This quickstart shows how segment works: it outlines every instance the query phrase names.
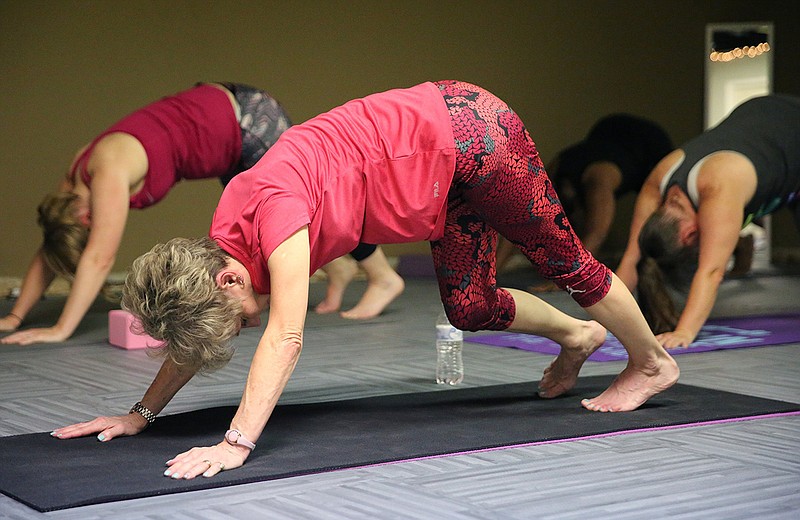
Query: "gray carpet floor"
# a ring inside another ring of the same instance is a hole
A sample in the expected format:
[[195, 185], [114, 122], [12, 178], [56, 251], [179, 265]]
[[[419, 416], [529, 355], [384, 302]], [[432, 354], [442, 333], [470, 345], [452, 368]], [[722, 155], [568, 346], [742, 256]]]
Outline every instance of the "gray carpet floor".
[[[794, 519], [800, 516], [800, 416], [627, 435], [535, 447], [517, 448], [328, 473], [210, 490], [39, 513], [0, 494], [0, 519], [265, 519], [558, 519], [725, 518]], [[114, 305], [99, 300], [72, 339], [61, 345], [0, 346], [0, 436], [44, 431], [99, 415], [123, 413], [140, 398], [160, 364], [142, 351], [120, 350], [107, 344], [107, 313]], [[434, 322], [439, 306], [435, 282], [429, 279], [408, 279], [406, 292], [379, 318], [360, 323], [309, 313], [303, 354], [281, 402], [296, 403], [444, 389], [434, 384]], [[800, 344], [688, 354], [676, 357], [682, 371], [681, 383], [800, 403]], [[737, 316], [800, 311], [800, 276], [772, 272], [724, 282], [714, 316]], [[238, 403], [259, 330], [248, 330], [237, 339], [238, 351], [229, 366], [209, 376], [195, 378], [170, 402], [165, 414]], [[537, 380], [552, 357], [513, 349], [501, 349], [466, 343], [464, 357], [466, 368], [465, 387]], [[31, 326], [55, 321], [63, 300], [48, 298], [28, 320]], [[584, 318], [583, 311], [564, 294], [554, 293], [542, 297], [565, 312]], [[613, 374], [621, 370], [621, 362], [586, 363], [581, 375]], [[501, 285], [523, 287], [537, 280], [526, 270], [501, 276]], [[354, 305], [363, 289], [363, 281], [350, 287], [345, 304]], [[322, 297], [325, 284], [314, 283], [311, 292], [312, 304]], [[8, 311], [12, 302], [0, 300], [0, 311]]]

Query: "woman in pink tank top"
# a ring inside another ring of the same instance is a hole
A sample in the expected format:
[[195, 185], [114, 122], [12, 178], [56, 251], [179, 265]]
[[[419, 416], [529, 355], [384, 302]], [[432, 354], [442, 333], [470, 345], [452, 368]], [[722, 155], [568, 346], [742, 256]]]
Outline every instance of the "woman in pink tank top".
[[[252, 167], [291, 125], [291, 121], [279, 103], [265, 92], [245, 85], [208, 83], [161, 99], [127, 116], [102, 133], [78, 152], [57, 193], [47, 196], [39, 207], [39, 222], [44, 232], [44, 243], [36, 255], [23, 282], [19, 297], [8, 315], [0, 319], [0, 332], [13, 331], [21, 326], [23, 320], [55, 277], [60, 275], [72, 281], [72, 288], [59, 320], [53, 327], [28, 329], [5, 337], [0, 342], [25, 344], [62, 341], [71, 335], [104, 285], [121, 241], [129, 208], [144, 209], [162, 200], [174, 185], [183, 180], [217, 178], [226, 186], [235, 175]], [[317, 307], [317, 312], [326, 313], [339, 310], [345, 289], [361, 265], [367, 275], [368, 285], [363, 297], [354, 308], [340, 313], [344, 318], [365, 319], [377, 316], [404, 288], [403, 279], [391, 268], [380, 247], [369, 244], [360, 244], [350, 252], [350, 258], [335, 259], [321, 268], [329, 275], [327, 296]]]
[[[281, 106], [265, 92], [241, 85], [199, 84], [194, 88], [166, 97], [138, 110], [114, 124], [79, 151], [57, 192], [46, 197], [39, 208], [39, 222], [44, 232], [44, 243], [33, 259], [11, 312], [0, 320], [0, 331], [12, 331], [20, 327], [23, 320], [56, 276], [64, 276], [72, 281], [71, 290], [58, 322], [53, 327], [24, 330], [3, 338], [2, 343], [60, 342], [71, 335], [100, 291], [113, 264], [124, 230], [129, 208], [146, 208], [164, 198], [173, 185], [185, 179], [219, 178], [225, 183], [237, 173], [252, 166], [291, 124]], [[247, 124], [241, 124], [241, 113], [247, 115]], [[238, 98], [233, 95], [236, 88], [243, 92]]]

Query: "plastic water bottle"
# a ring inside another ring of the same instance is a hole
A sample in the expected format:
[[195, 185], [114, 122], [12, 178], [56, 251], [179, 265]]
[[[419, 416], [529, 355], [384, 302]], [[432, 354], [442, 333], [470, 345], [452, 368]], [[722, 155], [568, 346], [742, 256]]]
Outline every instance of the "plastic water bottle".
[[437, 384], [443, 384], [456, 385], [462, 382], [464, 375], [464, 370], [462, 357], [463, 339], [463, 332], [451, 325], [444, 311], [442, 311], [437, 318], [436, 327], [436, 348], [437, 352], [436, 381]]

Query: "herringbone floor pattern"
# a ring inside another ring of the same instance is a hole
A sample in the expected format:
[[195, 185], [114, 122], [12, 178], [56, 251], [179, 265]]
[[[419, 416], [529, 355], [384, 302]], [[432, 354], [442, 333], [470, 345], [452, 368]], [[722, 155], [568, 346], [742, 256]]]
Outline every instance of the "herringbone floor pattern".
[[[121, 520], [244, 519], [649, 519], [795, 519], [800, 513], [800, 416], [621, 436], [357, 469], [198, 492], [92, 506], [41, 514], [0, 495], [0, 519], [109, 519]], [[140, 351], [123, 351], [107, 345], [105, 321], [110, 304], [99, 301], [74, 338], [64, 344], [0, 348], [0, 436], [43, 431], [98, 415], [124, 412], [140, 397], [160, 364]], [[408, 280], [408, 290], [382, 317], [367, 323], [352, 323], [333, 316], [309, 316], [303, 356], [281, 402], [289, 403], [433, 390], [433, 324], [438, 306], [436, 288], [432, 280]], [[684, 383], [800, 403], [800, 344], [773, 347], [733, 350], [678, 356]], [[741, 315], [800, 310], [800, 277], [775, 275], [724, 282], [716, 315]], [[248, 331], [238, 339], [239, 350], [230, 365], [210, 376], [195, 378], [170, 404], [165, 414], [205, 407], [237, 404], [259, 331]], [[466, 386], [537, 380], [551, 357], [508, 349], [465, 344]], [[548, 294], [544, 298], [569, 313], [582, 317], [582, 311], [563, 294]], [[622, 369], [620, 363], [586, 363], [582, 375], [615, 373]], [[30, 321], [53, 321], [61, 302], [49, 299]], [[353, 304], [363, 287], [360, 281], [348, 292], [348, 303]], [[312, 284], [312, 303], [321, 297], [324, 284]], [[530, 281], [511, 277], [507, 284], [524, 286]], [[0, 311], [8, 310], [9, 302], [0, 302]]]

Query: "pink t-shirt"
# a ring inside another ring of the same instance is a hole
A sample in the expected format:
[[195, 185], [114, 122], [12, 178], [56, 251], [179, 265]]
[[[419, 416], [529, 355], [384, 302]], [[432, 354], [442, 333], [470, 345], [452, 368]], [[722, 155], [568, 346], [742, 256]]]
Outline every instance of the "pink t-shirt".
[[235, 177], [225, 189], [212, 221], [210, 237], [248, 269], [257, 293], [268, 294], [270, 289], [267, 260], [277, 246], [302, 227], [308, 225], [311, 251], [311, 273], [328, 262], [353, 250], [359, 242], [382, 244], [439, 239], [443, 233], [447, 196], [455, 168], [454, 140], [449, 114], [438, 87], [431, 82], [406, 89], [396, 89], [352, 101], [288, 130], [253, 168]]
[[73, 166], [72, 176], [78, 171], [86, 184], [90, 186], [91, 178], [85, 168], [85, 164], [95, 145], [103, 137], [114, 132], [126, 133], [136, 138], [143, 146], [148, 158], [148, 169], [142, 189], [130, 198], [130, 207], [140, 209], [150, 206], [164, 198], [171, 188], [182, 179], [199, 179], [220, 177], [231, 172], [238, 162], [241, 155], [241, 133], [234, 110], [226, 93], [218, 88], [210, 85], [200, 85], [190, 89], [161, 99], [130, 114], [96, 137]]

